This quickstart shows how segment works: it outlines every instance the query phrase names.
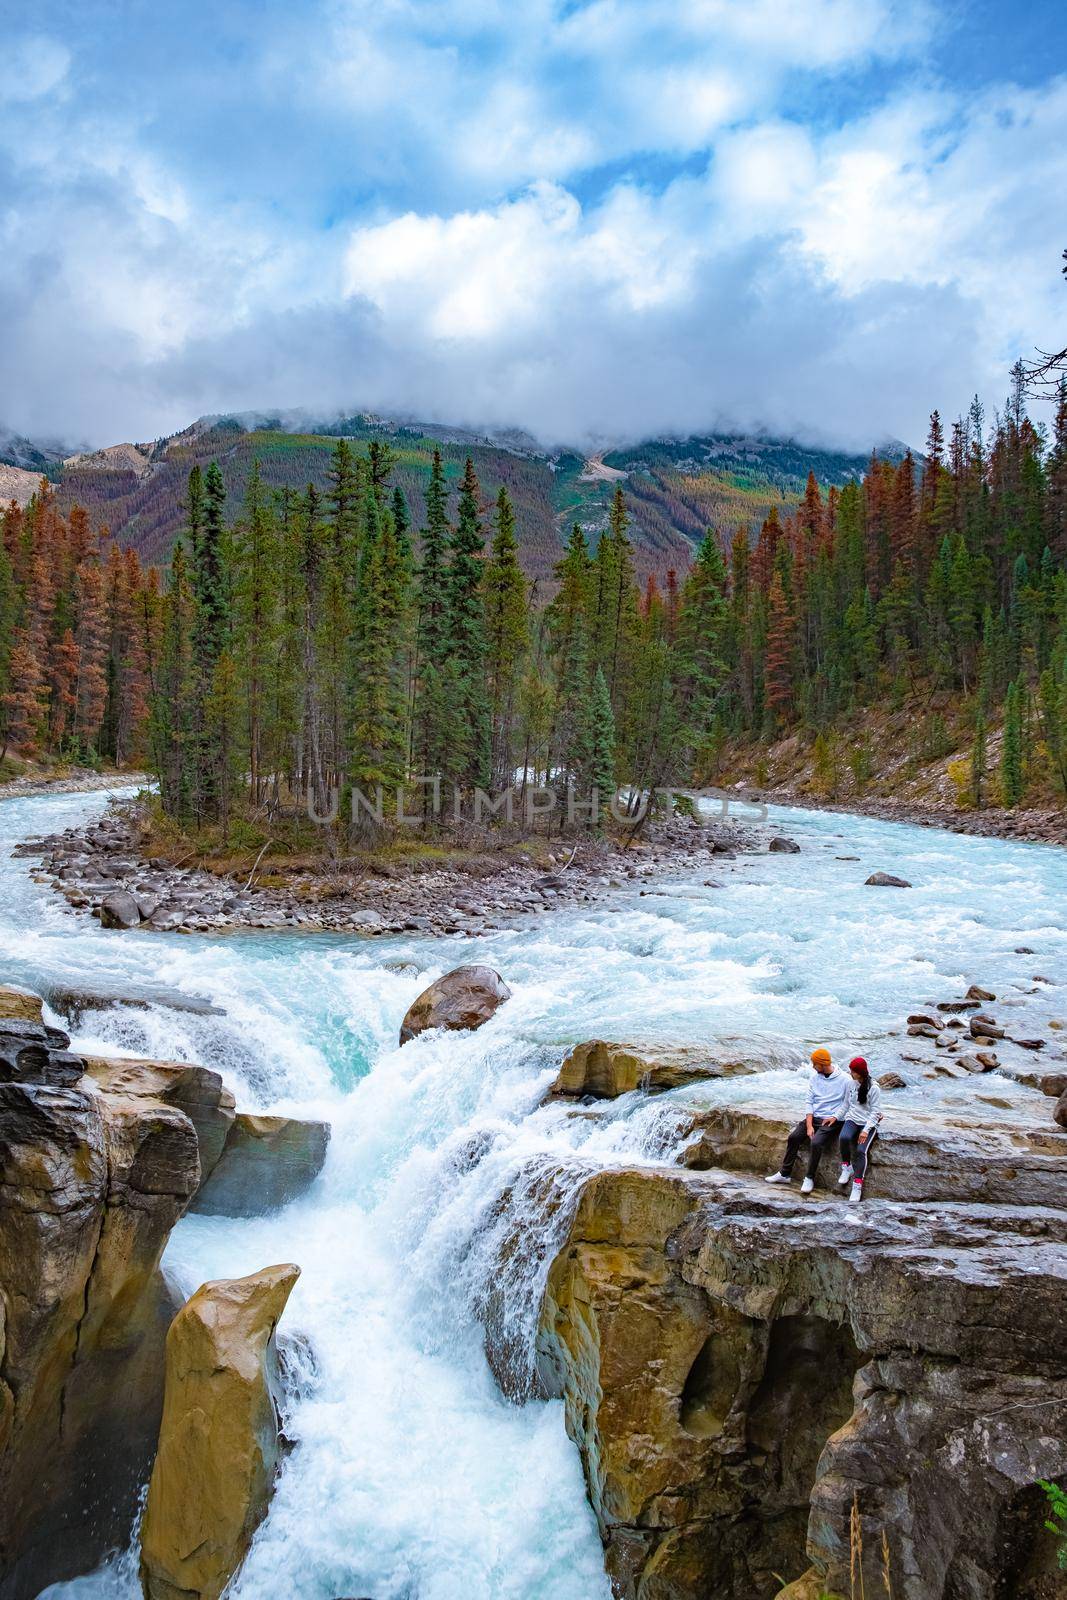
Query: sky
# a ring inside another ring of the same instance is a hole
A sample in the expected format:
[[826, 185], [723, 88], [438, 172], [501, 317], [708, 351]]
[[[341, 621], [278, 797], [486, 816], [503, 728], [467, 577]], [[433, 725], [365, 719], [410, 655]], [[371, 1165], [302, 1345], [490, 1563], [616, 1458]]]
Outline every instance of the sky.
[[977, 391], [991, 408], [1004, 399], [1012, 360], [1067, 341], [1067, 6], [1054, 0], [650, 0], [43, 0], [0, 3], [0, 426], [81, 446], [162, 437], [205, 413], [302, 409], [320, 417], [360, 409], [489, 429], [524, 428], [546, 444], [614, 444], [667, 433], [761, 430], [859, 450], [892, 437], [921, 445], [932, 406], [954, 417]]

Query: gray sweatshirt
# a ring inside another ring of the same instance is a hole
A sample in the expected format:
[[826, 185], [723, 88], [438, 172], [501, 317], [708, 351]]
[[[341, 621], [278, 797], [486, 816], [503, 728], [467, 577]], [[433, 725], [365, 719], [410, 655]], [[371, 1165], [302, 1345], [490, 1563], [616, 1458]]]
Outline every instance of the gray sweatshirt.
[[882, 1119], [882, 1090], [874, 1079], [870, 1078], [866, 1104], [861, 1104], [859, 1100], [860, 1085], [849, 1075], [850, 1090], [845, 1115], [845, 1119], [861, 1125], [864, 1130], [873, 1130]]
[[813, 1066], [809, 1074], [807, 1113], [817, 1119], [833, 1117], [843, 1120], [849, 1099], [849, 1091], [852, 1084], [851, 1076], [839, 1068], [834, 1067], [829, 1075], [820, 1074]]

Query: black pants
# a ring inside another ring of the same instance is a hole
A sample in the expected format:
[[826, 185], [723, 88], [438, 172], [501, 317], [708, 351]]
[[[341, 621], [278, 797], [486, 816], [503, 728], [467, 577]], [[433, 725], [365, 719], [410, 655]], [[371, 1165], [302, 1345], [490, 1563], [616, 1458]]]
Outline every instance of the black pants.
[[[815, 1118], [814, 1123], [814, 1132], [812, 1137], [806, 1176], [814, 1180], [825, 1147], [837, 1140], [843, 1124], [837, 1120], [826, 1126], [822, 1126], [821, 1119]], [[801, 1120], [789, 1135], [781, 1170], [784, 1176], [790, 1176], [801, 1145], [808, 1140], [806, 1118]]]
[[870, 1149], [877, 1134], [877, 1128], [872, 1130], [863, 1144], [859, 1143], [859, 1135], [863, 1130], [862, 1125], [851, 1121], [846, 1121], [840, 1129], [840, 1147], [843, 1162], [852, 1166], [855, 1179], [862, 1182], [865, 1174]]

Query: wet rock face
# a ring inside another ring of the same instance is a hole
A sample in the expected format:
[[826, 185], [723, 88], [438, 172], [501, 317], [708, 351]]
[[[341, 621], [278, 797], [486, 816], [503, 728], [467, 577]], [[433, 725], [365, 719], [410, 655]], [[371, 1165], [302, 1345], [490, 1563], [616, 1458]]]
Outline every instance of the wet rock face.
[[330, 1133], [329, 1125], [324, 1122], [240, 1113], [230, 1129], [220, 1158], [197, 1194], [190, 1209], [201, 1213], [242, 1217], [260, 1215], [278, 1209], [305, 1191], [318, 1175], [324, 1165]]
[[566, 1056], [551, 1090], [552, 1096], [614, 1098], [639, 1088], [656, 1091], [674, 1088], [708, 1079], [744, 1074], [753, 1069], [741, 1062], [719, 1062], [696, 1050], [646, 1050], [639, 1053], [620, 1045], [593, 1039], [574, 1046]]
[[0, 1070], [0, 1595], [5, 1600], [28, 1600], [48, 1583], [89, 1569], [129, 1532], [138, 1488], [150, 1462], [160, 1415], [163, 1339], [172, 1311], [157, 1265], [170, 1231], [200, 1181], [197, 1133], [184, 1111], [155, 1097], [109, 1092], [81, 1072], [86, 1063], [68, 1053], [65, 1036], [42, 1026], [25, 1003], [6, 1000], [4, 1061], [15, 1058], [15, 1068]]
[[866, 1205], [846, 1223], [837, 1204], [765, 1190], [750, 1177], [649, 1168], [599, 1173], [585, 1184], [566, 1245], [551, 1268], [538, 1337], [543, 1388], [565, 1401], [567, 1427], [579, 1448], [614, 1587], [623, 1600], [745, 1600], [782, 1594], [794, 1600], [850, 1593], [849, 1517], [857, 1495], [864, 1533], [866, 1593], [882, 1594], [881, 1535], [886, 1530], [897, 1600], [1039, 1596], [1043, 1561], [1051, 1573], [1055, 1551], [1021, 1535], [1034, 1519], [1034, 1480], [1067, 1473], [1067, 1359], [1060, 1330], [1067, 1277], [1066, 1163], [1057, 1207]]
[[279, 1265], [238, 1280], [221, 1280], [203, 1285], [176, 1316], [167, 1337], [165, 1399], [159, 1441], [142, 1529], [142, 1582], [146, 1600], [217, 1600], [245, 1559], [255, 1530], [266, 1512], [280, 1454], [275, 1329], [300, 1271], [295, 1265]]
[[883, 871], [879, 871], [870, 875], [865, 882], [865, 886], [877, 886], [906, 888], [912, 886], [909, 881]]
[[483, 965], [471, 965], [454, 969], [435, 982], [418, 997], [405, 1015], [400, 1032], [400, 1043], [404, 1044], [426, 1029], [440, 1028], [467, 1030], [477, 1028], [484, 1024], [511, 995], [511, 991], [494, 969]]

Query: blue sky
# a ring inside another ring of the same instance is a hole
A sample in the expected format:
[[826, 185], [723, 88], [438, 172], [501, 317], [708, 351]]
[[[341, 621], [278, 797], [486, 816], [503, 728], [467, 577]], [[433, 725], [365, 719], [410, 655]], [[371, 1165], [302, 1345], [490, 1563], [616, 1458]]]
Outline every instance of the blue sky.
[[361, 407], [483, 426], [523, 426], [553, 444], [722, 428], [761, 428], [860, 447], [889, 436], [920, 440], [931, 405], [956, 413], [976, 390], [995, 404], [1014, 355], [1067, 340], [1067, 289], [1058, 273], [1067, 238], [1067, 7], [1042, 0], [1023, 8], [992, 0], [484, 0], [191, 0], [188, 4], [46, 0], [31, 9], [0, 0], [5, 66], [0, 89], [0, 422], [25, 432], [96, 444], [171, 432], [206, 410]]

